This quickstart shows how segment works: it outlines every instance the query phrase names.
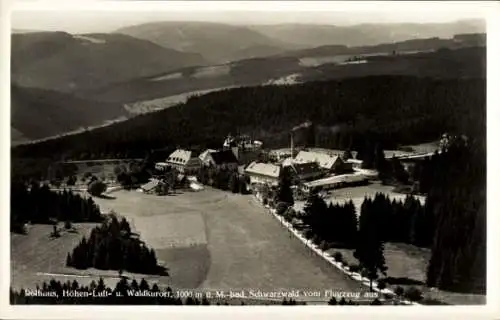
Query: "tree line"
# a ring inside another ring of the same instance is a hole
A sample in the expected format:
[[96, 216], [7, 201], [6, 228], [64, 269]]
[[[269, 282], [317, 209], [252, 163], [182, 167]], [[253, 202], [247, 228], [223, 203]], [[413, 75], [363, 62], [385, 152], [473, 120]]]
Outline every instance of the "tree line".
[[128, 221], [123, 217], [120, 222], [114, 213], [111, 217], [91, 231], [89, 238], [83, 237], [79, 244], [67, 255], [66, 264], [67, 266], [79, 269], [95, 268], [105, 270], [118, 270], [146, 274], [168, 274], [165, 268], [158, 265], [156, 255], [154, 249], [149, 249], [139, 237], [131, 231]]
[[479, 293], [484, 295], [486, 291], [486, 149], [486, 139], [458, 139], [448, 148], [447, 152], [438, 154], [432, 162], [436, 165], [432, 171], [434, 176], [427, 195], [426, 207], [435, 220], [435, 235], [432, 245], [432, 253], [427, 272], [427, 284], [447, 290]]
[[53, 223], [59, 221], [82, 222], [98, 222], [102, 221], [102, 216], [98, 205], [90, 198], [85, 198], [79, 195], [66, 190], [61, 192], [55, 191], [51, 191], [47, 185], [41, 185], [38, 183], [26, 184], [13, 181], [11, 184], [11, 231], [19, 231], [19, 229], [25, 222], [38, 223]]
[[152, 150], [169, 146], [198, 146], [202, 148], [217, 148], [228, 132], [245, 132], [265, 142], [268, 147], [288, 145], [288, 130], [308, 118], [314, 123], [305, 143], [311, 146], [354, 150], [363, 148], [368, 139], [379, 143], [386, 149], [400, 145], [432, 140], [443, 132], [461, 132], [472, 137], [484, 124], [485, 110], [485, 79], [437, 79], [397, 76], [375, 76], [322, 82], [311, 82], [290, 86], [262, 86], [230, 89], [190, 98], [186, 103], [153, 113], [138, 116], [124, 122], [78, 134], [40, 143], [14, 147], [13, 157], [64, 158], [129, 157], [142, 157]]
[[[427, 284], [445, 290], [484, 293], [486, 286], [486, 178], [485, 141], [481, 139], [470, 141], [466, 139], [457, 139], [451, 146], [439, 154], [435, 154], [423, 167], [434, 175], [429, 187], [425, 206], [413, 196], [407, 196], [404, 202], [392, 200], [379, 192], [373, 199], [366, 197], [362, 203], [358, 222], [355, 213], [354, 207], [350, 202], [343, 205], [328, 205], [315, 191], [309, 195], [302, 213], [296, 213], [289, 207], [290, 203], [277, 203], [277, 214], [283, 214], [288, 221], [298, 218], [307, 226], [306, 237], [325, 249], [340, 243], [355, 249], [354, 256], [359, 260], [359, 269], [363, 275], [372, 280], [377, 279], [380, 273], [385, 274], [387, 270], [384, 255], [384, 242], [402, 242], [423, 247], [430, 247], [432, 252], [427, 271]], [[281, 183], [278, 189], [288, 188], [286, 184]]]

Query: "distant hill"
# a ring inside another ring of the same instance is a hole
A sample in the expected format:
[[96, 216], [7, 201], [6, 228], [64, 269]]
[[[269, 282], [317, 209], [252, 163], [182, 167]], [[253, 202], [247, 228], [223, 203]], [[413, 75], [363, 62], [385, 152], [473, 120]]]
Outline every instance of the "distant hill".
[[329, 45], [362, 46], [374, 45], [384, 43], [396, 42], [421, 38], [431, 38], [435, 37], [444, 38], [452, 38], [455, 34], [478, 33], [486, 33], [486, 25], [485, 21], [479, 20], [462, 20], [460, 21], [445, 23], [428, 23], [424, 24], [412, 23], [393, 23], [361, 24], [349, 26], [323, 25], [297, 24], [265, 25], [259, 25], [251, 26], [250, 29], [266, 35], [271, 38], [295, 44], [304, 48], [308, 48]]
[[[486, 51], [484, 47], [471, 47], [449, 50], [440, 50], [436, 52], [425, 52], [406, 54], [402, 52], [392, 56], [392, 50], [386, 50], [377, 54], [363, 56], [361, 52], [342, 47], [334, 52], [343, 52], [343, 54], [335, 54], [328, 47], [324, 55], [318, 57], [305, 51], [303, 56], [297, 52], [289, 56], [278, 56], [243, 60], [231, 63], [214, 66], [188, 68], [157, 75], [114, 84], [105, 87], [83, 92], [82, 96], [89, 96], [99, 100], [124, 103], [137, 103], [143, 106], [151, 102], [155, 109], [162, 109], [162, 103], [161, 98], [165, 98], [165, 107], [171, 106], [171, 101], [167, 97], [187, 93], [219, 88], [268, 84], [290, 84], [309, 81], [335, 79], [373, 75], [400, 75], [426, 77], [447, 78], [485, 77], [486, 71]], [[362, 61], [348, 62], [349, 58], [356, 56]], [[368, 47], [364, 47], [365, 52], [370, 51]]]
[[486, 51], [485, 47], [472, 47], [452, 50], [446, 48], [438, 50], [434, 52], [426, 52], [411, 54], [389, 55], [381, 55], [367, 56], [357, 63], [334, 64], [330, 63], [312, 67], [299, 79], [304, 82], [311, 81], [337, 79], [382, 75], [400, 75], [449, 79], [482, 78], [486, 78]]
[[283, 56], [291, 56], [300, 58], [321, 56], [342, 55], [382, 54], [387, 54], [403, 52], [407, 53], [411, 52], [432, 51], [443, 48], [456, 49], [469, 47], [486, 46], [486, 34], [482, 33], [474, 33], [470, 34], [457, 34], [450, 38], [441, 38], [437, 37], [416, 39], [407, 40], [395, 42], [361, 46], [329, 45], [299, 50], [291, 51], [281, 54]]
[[62, 32], [30, 32], [12, 34], [11, 63], [11, 71], [12, 81], [22, 86], [29, 87], [35, 87], [66, 92], [70, 92], [82, 89], [99, 87], [107, 84], [145, 76], [178, 68], [196, 65], [203, 65], [207, 62], [198, 54], [181, 52], [165, 48], [147, 41], [119, 34], [96, 34], [74, 35]]
[[127, 117], [128, 114], [122, 105], [114, 103], [105, 103], [81, 99], [70, 95], [48, 90], [28, 88], [11, 85], [11, 141], [15, 143], [44, 138], [83, 128], [103, 124], [106, 120], [116, 119], [120, 117]]
[[117, 33], [123, 34], [150, 41], [164, 47], [173, 49], [184, 52], [196, 52], [202, 55], [206, 59], [215, 64], [238, 60], [273, 55], [290, 49], [299, 48], [291, 43], [285, 42], [278, 38], [269, 38], [265, 32], [258, 32], [244, 26], [239, 26], [207, 22], [178, 22], [170, 21], [168, 22], [156, 22], [143, 24], [122, 28], [115, 31]]

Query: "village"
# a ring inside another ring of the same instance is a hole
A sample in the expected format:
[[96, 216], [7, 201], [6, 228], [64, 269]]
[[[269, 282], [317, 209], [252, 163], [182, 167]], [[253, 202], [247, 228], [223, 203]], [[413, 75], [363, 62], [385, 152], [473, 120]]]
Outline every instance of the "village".
[[[285, 171], [290, 175], [291, 186], [295, 200], [303, 201], [312, 190], [325, 198], [334, 190], [351, 187], [365, 186], [378, 179], [378, 172], [374, 169], [364, 168], [362, 160], [356, 158], [356, 151], [318, 148], [295, 147], [293, 134], [290, 134], [290, 144], [288, 148], [272, 149], [265, 149], [263, 141], [253, 140], [248, 135], [234, 136], [229, 134], [221, 145], [220, 149], [207, 149], [197, 155], [194, 151], [187, 149], [178, 149], [173, 152], [162, 162], [156, 162], [154, 173], [149, 181], [139, 187], [136, 191], [164, 195], [176, 185], [194, 191], [202, 191], [205, 184], [214, 185], [213, 179], [202, 178], [208, 169], [214, 172], [224, 171], [236, 176], [243, 185], [238, 189], [244, 193], [253, 193], [261, 202], [264, 195], [269, 193], [278, 187], [280, 180]], [[435, 150], [422, 152], [394, 151], [385, 151], [385, 158], [390, 159], [398, 159], [403, 165], [406, 171], [410, 171], [414, 164], [431, 156], [436, 151], [440, 149], [436, 146]], [[231, 184], [230, 177], [226, 182]], [[172, 178], [172, 171], [176, 176]], [[231, 190], [230, 184], [227, 189]]]

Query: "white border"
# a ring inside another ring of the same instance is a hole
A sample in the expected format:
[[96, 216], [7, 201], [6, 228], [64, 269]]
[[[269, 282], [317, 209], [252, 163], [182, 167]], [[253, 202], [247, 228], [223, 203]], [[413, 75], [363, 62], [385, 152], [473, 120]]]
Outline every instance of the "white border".
[[[418, 319], [425, 317], [448, 316], [458, 317], [467, 319], [471, 317], [496, 318], [500, 313], [500, 309], [494, 305], [499, 300], [499, 289], [500, 283], [498, 275], [500, 268], [498, 253], [499, 199], [500, 191], [498, 184], [500, 173], [497, 140], [499, 136], [500, 102], [498, 95], [500, 88], [500, 47], [498, 41], [500, 37], [500, 6], [494, 2], [395, 2], [264, 2], [207, 2], [159, 2], [71, 1], [67, 0], [47, 1], [18, 0], [14, 3], [1, 0], [1, 26], [1, 78], [0, 95], [2, 103], [0, 112], [3, 123], [1, 127], [2, 164], [0, 174], [2, 180], [0, 201], [2, 205], [1, 224], [2, 230], [0, 242], [2, 267], [0, 277], [0, 318], [76, 319], [97, 318], [134, 318], [147, 316], [192, 318], [212, 316], [233, 318], [245, 316], [251, 318], [273, 317], [294, 318], [369, 316], [377, 318], [399, 316], [414, 317]], [[47, 306], [43, 307], [25, 306], [9, 306], [8, 293], [10, 278], [9, 196], [10, 156], [10, 89], [9, 69], [10, 33], [10, 12], [14, 7], [18, 10], [85, 10], [122, 11], [186, 10], [201, 11], [237, 11], [241, 10], [256, 11], [310, 11], [333, 10], [346, 12], [377, 11], [375, 12], [389, 11], [396, 15], [398, 11], [408, 11], [410, 6], [415, 15], [424, 14], [430, 10], [457, 11], [481, 11], [488, 20], [488, 82], [487, 86], [488, 96], [488, 152], [487, 156], [488, 166], [488, 292], [487, 305], [470, 307], [460, 306], [442, 307], [438, 306], [428, 307], [337, 307], [319, 306], [293, 307], [273, 306], [231, 307], [144, 307], [130, 306], [124, 307], [102, 306]]]

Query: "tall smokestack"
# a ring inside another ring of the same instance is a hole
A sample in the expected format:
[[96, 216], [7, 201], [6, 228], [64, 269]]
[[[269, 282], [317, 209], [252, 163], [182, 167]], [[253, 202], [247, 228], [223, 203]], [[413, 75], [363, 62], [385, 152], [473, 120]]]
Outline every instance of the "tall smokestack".
[[293, 159], [294, 155], [294, 143], [293, 139], [294, 137], [294, 133], [292, 130], [290, 133], [290, 146], [291, 156]]

